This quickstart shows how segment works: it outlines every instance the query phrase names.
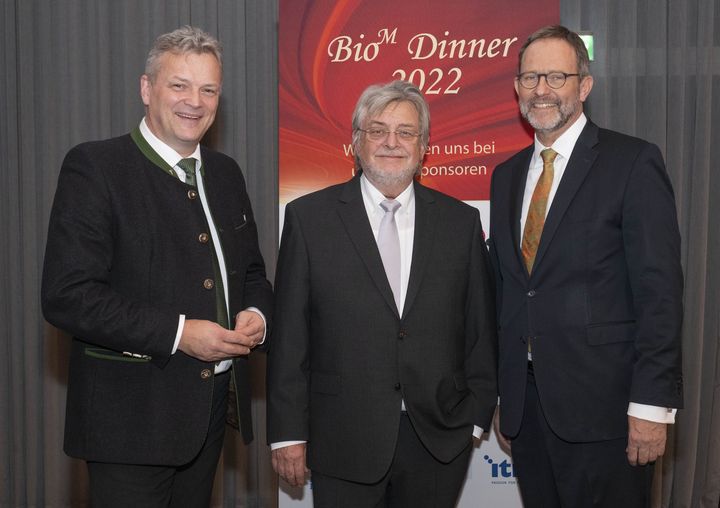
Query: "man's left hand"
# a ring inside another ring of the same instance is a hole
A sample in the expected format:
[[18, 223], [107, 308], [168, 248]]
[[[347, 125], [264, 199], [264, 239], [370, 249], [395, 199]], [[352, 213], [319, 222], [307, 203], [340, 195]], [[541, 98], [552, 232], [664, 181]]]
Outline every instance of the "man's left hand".
[[667, 424], [654, 422], [637, 418], [632, 416], [628, 416], [629, 422], [627, 454], [629, 463], [633, 466], [654, 463], [656, 459], [664, 454], [667, 434]]
[[260, 315], [256, 312], [251, 310], [243, 310], [236, 315], [234, 331], [243, 335], [241, 342], [248, 347], [252, 348], [262, 342], [265, 332], [265, 326], [264, 321]]

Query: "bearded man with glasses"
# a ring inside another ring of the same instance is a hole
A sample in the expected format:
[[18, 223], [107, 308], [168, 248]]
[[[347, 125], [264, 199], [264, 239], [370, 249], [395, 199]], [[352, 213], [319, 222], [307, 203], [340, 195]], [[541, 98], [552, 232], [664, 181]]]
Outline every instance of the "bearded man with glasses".
[[511, 450], [524, 507], [649, 507], [654, 461], [664, 454], [667, 424], [673, 423], [676, 409], [683, 405], [680, 340], [683, 280], [680, 264], [680, 241], [673, 192], [659, 147], [640, 139], [597, 127], [582, 112], [593, 84], [587, 51], [580, 37], [563, 26], [550, 26], [533, 33], [521, 49], [515, 85], [521, 114], [535, 131], [534, 143], [495, 168], [491, 189], [491, 227], [490, 250], [496, 277], [499, 339], [499, 439]]
[[303, 485], [308, 469], [312, 471], [312, 491], [315, 508], [426, 507], [454, 507], [465, 478], [473, 442], [491, 422], [496, 402], [496, 337], [489, 262], [477, 209], [422, 185], [415, 179], [429, 142], [429, 109], [419, 90], [408, 82], [399, 81], [367, 88], [359, 99], [353, 116], [352, 131], [357, 173], [350, 181], [299, 198], [287, 206], [276, 277], [276, 324], [268, 367], [268, 432], [275, 470], [291, 485]]

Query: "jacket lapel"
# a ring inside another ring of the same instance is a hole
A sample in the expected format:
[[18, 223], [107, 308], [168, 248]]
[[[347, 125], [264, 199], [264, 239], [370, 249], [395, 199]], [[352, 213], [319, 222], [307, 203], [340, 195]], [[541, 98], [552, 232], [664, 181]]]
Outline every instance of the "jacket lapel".
[[437, 220], [437, 210], [434, 210], [435, 200], [431, 193], [424, 187], [414, 180], [415, 204], [415, 214], [413, 248], [412, 260], [406, 296], [404, 304], [403, 315], [407, 314], [412, 305], [421, 285], [433, 247]]
[[377, 243], [373, 235], [363, 200], [358, 173], [354, 178], [345, 184], [340, 193], [337, 211], [355, 248], [366, 267], [370, 276], [387, 303], [399, 317], [399, 315], [377, 246]]
[[535, 261], [535, 267], [539, 266], [566, 211], [588, 173], [598, 154], [594, 147], [598, 141], [598, 127], [589, 121], [586, 125], [576, 143], [553, 201], [544, 225]]

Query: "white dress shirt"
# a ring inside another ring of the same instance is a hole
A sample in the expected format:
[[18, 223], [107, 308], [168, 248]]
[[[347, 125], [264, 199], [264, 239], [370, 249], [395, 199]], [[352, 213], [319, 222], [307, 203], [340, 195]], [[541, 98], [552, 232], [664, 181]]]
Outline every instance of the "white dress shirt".
[[[543, 170], [543, 163], [540, 153], [547, 148], [551, 148], [558, 153], [554, 161], [554, 176], [547, 203], [546, 212], [546, 218], [575, 145], [587, 122], [587, 117], [583, 114], [549, 147], [544, 146], [535, 135], [534, 150], [531, 160], [524, 191], [521, 218], [521, 239], [523, 233], [533, 192]], [[676, 409], [660, 407], [630, 402], [627, 414], [645, 420], [661, 423], [674, 423], [675, 419]], [[527, 353], [530, 360], [531, 354]]]
[[527, 175], [520, 220], [521, 234], [520, 238], [522, 238], [530, 204], [535, 187], [543, 171], [543, 161], [540, 153], [547, 148], [551, 148], [558, 153], [554, 161], [554, 173], [553, 180], [548, 197], [545, 213], [546, 218], [568, 162], [574, 148], [575, 144], [587, 122], [586, 116], [582, 114], [570, 128], [569, 128], [553, 143], [552, 147], [545, 147], [535, 136], [534, 149]]
[[[398, 231], [401, 261], [401, 283], [399, 299], [400, 303], [399, 314], [402, 316], [409, 278], [412, 258], [414, 234], [415, 202], [414, 187], [412, 183], [394, 199], [401, 205], [395, 213], [395, 219]], [[377, 243], [380, 224], [385, 213], [384, 209], [379, 205], [387, 198], [367, 180], [363, 173], [360, 177], [360, 181], [363, 200], [374, 237]]]

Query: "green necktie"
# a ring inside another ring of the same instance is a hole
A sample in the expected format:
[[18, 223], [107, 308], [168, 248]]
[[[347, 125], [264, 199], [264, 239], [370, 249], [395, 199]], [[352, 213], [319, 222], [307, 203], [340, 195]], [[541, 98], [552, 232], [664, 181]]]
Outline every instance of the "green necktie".
[[[212, 254], [216, 300], [216, 308], [217, 322], [226, 329], [230, 328], [230, 321], [225, 300], [224, 286], [221, 273], [212, 238], [210, 234], [210, 247]], [[235, 428], [239, 429], [239, 423], [236, 394], [235, 393], [235, 383], [231, 382], [229, 386], [230, 393], [228, 399], [228, 405], [226, 413], [226, 421]], [[197, 188], [196, 169], [196, 160], [193, 158], [184, 158], [177, 163], [177, 166], [185, 172], [186, 176], [185, 183]], [[216, 367], [221, 362], [215, 362]]]
[[[225, 328], [229, 328], [229, 319], [225, 300], [224, 287], [220, 269], [213, 244], [214, 243], [210, 235], [210, 248], [212, 253], [214, 273], [214, 283], [216, 295], [217, 322]], [[185, 172], [186, 176], [186, 183], [197, 188], [196, 169], [196, 159], [192, 158], [184, 158], [177, 163], [177, 166]]]
[[196, 159], [192, 158], [184, 158], [177, 163], [177, 165], [186, 175], [185, 183], [194, 187], [197, 187], [196, 180]]

